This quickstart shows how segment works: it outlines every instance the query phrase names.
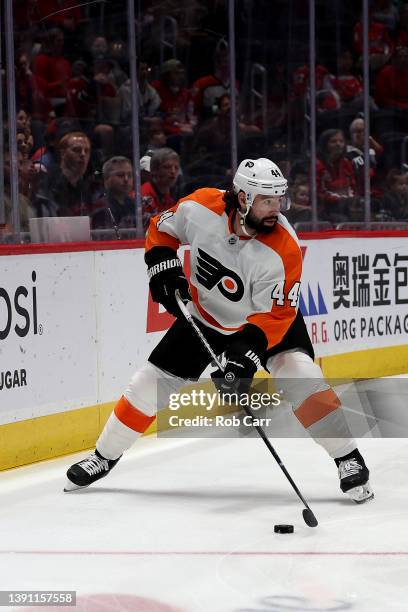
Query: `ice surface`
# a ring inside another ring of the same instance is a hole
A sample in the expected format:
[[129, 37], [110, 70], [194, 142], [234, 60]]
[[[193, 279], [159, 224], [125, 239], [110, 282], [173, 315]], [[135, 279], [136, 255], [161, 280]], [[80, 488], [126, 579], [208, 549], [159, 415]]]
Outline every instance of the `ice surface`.
[[[379, 612], [408, 609], [408, 525], [407, 502], [408, 441], [404, 439], [365, 439], [358, 443], [370, 469], [375, 501], [355, 506], [340, 491], [334, 462], [310, 439], [271, 440], [320, 522], [314, 530], [303, 523], [301, 504], [260, 439], [158, 439], [152, 436], [136, 443], [107, 478], [89, 488], [68, 494], [62, 492], [67, 467], [87, 454], [83, 453], [0, 473], [0, 590], [77, 590], [78, 607], [44, 608], [54, 610], [164, 612], [268, 612], [334, 611]], [[294, 535], [274, 534], [275, 523], [294, 523]]]

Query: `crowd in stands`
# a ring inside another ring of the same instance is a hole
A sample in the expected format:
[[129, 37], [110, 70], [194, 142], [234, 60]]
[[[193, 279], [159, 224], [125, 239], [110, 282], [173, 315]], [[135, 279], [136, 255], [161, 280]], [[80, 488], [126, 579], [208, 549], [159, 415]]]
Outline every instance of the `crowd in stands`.
[[[236, 105], [239, 158], [268, 156], [280, 165], [289, 178], [292, 203], [288, 216], [293, 224], [311, 220], [308, 135], [310, 103], [310, 77], [307, 38], [299, 45], [296, 57], [286, 62], [284, 52], [276, 45], [272, 54], [262, 53], [262, 21], [248, 43], [244, 36], [250, 10], [264, 16], [266, 33], [271, 31], [271, 16], [263, 12], [268, 0], [243, 3], [237, 27], [238, 59], [246, 60], [237, 65], [236, 100], [231, 93], [226, 2], [192, 0], [186, 3], [146, 1], [137, 23], [139, 37], [137, 73], [140, 144], [140, 166], [143, 226], [145, 230], [151, 216], [172, 206], [177, 199], [202, 186], [230, 187], [232, 173], [230, 128], [231, 106]], [[135, 169], [132, 162], [132, 101], [125, 3], [116, 1], [105, 5], [104, 20], [73, 0], [14, 0], [15, 37], [16, 115], [21, 225], [27, 231], [29, 217], [90, 215], [92, 229], [135, 227]], [[349, 2], [343, 16], [341, 41], [325, 53], [319, 50], [316, 65], [318, 152], [316, 163], [319, 219], [334, 224], [364, 220], [364, 141], [362, 36], [361, 3]], [[369, 3], [370, 129], [370, 166], [372, 219], [408, 221], [408, 168], [404, 152], [408, 146], [408, 1], [374, 0]], [[263, 63], [267, 72], [266, 114], [250, 110], [248, 69], [253, 62]], [[160, 57], [159, 23], [164, 12], [180, 23], [175, 57]], [[10, 162], [6, 122], [4, 161], [6, 226], [11, 227]], [[293, 20], [302, 19], [302, 3], [294, 2]], [[273, 30], [284, 35], [284, 18]]]

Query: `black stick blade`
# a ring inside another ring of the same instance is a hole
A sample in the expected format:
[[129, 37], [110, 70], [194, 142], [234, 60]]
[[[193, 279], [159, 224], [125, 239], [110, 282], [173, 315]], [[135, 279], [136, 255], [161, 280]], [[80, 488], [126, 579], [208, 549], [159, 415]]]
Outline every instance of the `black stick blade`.
[[310, 527], [315, 527], [318, 525], [318, 521], [313, 513], [310, 508], [308, 509], [304, 509], [302, 512], [305, 523]]

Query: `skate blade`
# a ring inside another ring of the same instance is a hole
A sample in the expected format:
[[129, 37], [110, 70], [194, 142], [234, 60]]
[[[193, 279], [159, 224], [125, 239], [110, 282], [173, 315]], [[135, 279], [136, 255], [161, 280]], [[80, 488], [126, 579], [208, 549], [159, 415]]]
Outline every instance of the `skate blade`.
[[67, 480], [63, 490], [65, 492], [71, 492], [77, 490], [86, 488], [86, 487], [90, 485], [85, 485], [83, 486], [77, 485], [68, 479]]
[[371, 500], [375, 497], [368, 481], [365, 485], [355, 487], [346, 492], [352, 500], [357, 504], [361, 504]]

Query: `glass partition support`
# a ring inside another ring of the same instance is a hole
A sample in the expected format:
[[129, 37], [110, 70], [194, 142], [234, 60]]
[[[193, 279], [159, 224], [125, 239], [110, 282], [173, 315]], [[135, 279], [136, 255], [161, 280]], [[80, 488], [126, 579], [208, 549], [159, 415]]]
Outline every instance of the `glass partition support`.
[[[5, 224], [5, 215], [4, 192], [4, 164], [3, 145], [4, 141], [3, 118], [3, 93], [1, 83], [0, 86], [0, 225]], [[1, 42], [0, 45], [0, 75], [2, 71], [2, 53]], [[0, 12], [0, 33], [2, 30], [1, 10]]]
[[316, 56], [315, 37], [315, 0], [309, 0], [309, 63], [310, 85], [310, 176], [312, 219], [312, 225], [313, 231], [317, 231], [318, 224], [317, 207], [316, 165], [316, 81], [315, 60]]
[[369, 22], [369, 9], [368, 0], [363, 0], [363, 100], [364, 122], [364, 219], [367, 226], [371, 223], [371, 205], [370, 196], [371, 192], [370, 175], [370, 159], [369, 148], [370, 126], [370, 103], [369, 98], [370, 94], [369, 83], [369, 36], [368, 32]]
[[5, 5], [5, 32], [6, 54], [7, 82], [7, 91], [9, 126], [10, 171], [10, 179], [12, 210], [12, 230], [15, 240], [19, 242], [21, 230], [20, 223], [19, 188], [17, 149], [16, 114], [15, 64], [14, 59], [14, 38], [13, 15], [13, 0], [6, 0]]
[[236, 84], [236, 65], [235, 42], [235, 0], [229, 0], [228, 5], [228, 16], [229, 38], [229, 62], [230, 78], [231, 100], [231, 110], [230, 114], [231, 128], [231, 164], [232, 174], [235, 174], [237, 167], [237, 151], [238, 147], [237, 138], [237, 115], [236, 102], [238, 95]]
[[136, 229], [138, 238], [144, 238], [142, 211], [141, 188], [140, 163], [139, 114], [138, 91], [136, 56], [135, 13], [134, 0], [127, 0], [128, 24], [129, 52], [129, 73], [131, 84], [131, 105], [132, 109], [131, 116], [132, 145], [133, 163], [135, 182]]

